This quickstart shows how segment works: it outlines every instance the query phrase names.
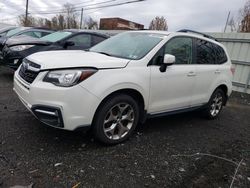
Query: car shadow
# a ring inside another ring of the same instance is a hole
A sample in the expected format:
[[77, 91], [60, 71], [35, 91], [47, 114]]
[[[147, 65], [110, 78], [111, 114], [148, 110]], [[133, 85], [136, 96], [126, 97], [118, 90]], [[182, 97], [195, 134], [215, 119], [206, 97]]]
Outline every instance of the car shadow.
[[4, 66], [0, 66], [0, 80], [10, 82], [14, 81], [13, 80], [14, 72], [16, 71], [3, 67]]
[[[56, 149], [57, 148], [62, 148], [69, 151], [73, 149], [79, 148], [83, 144], [89, 145], [91, 149], [97, 148], [101, 148], [99, 147], [104, 145], [95, 140], [91, 131], [81, 131], [83, 130], [74, 131], [60, 130], [46, 125], [35, 120], [34, 119], [34, 124], [31, 126], [34, 131], [33, 131], [35, 139], [38, 139], [37, 142], [42, 144], [45, 141], [49, 143], [49, 145]], [[132, 145], [134, 142], [134, 140], [137, 135], [143, 134], [142, 137], [143, 139], [143, 135], [148, 135], [149, 137], [155, 133], [159, 133], [159, 132], [163, 134], [167, 133], [171, 130], [176, 129], [180, 129], [184, 126], [188, 124], [192, 121], [198, 121], [200, 120], [198, 112], [188, 112], [181, 114], [171, 115], [163, 117], [149, 119], [143, 124], [139, 124], [134, 133], [131, 137], [126, 143], [127, 144], [131, 143]]]

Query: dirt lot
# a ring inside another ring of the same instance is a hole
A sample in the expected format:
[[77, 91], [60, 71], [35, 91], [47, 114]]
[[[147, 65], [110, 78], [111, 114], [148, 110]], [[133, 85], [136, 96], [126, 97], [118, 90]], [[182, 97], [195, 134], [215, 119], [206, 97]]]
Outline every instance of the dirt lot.
[[[90, 135], [79, 132], [70, 132], [57, 130], [46, 126], [38, 122], [21, 104], [12, 90], [13, 73], [0, 67], [0, 187], [8, 187], [16, 185], [33, 185], [33, 187], [55, 187], [59, 188], [68, 187], [107, 187], [178, 187], [183, 188], [188, 187], [230, 187], [236, 168], [241, 160], [243, 160], [239, 167], [234, 183], [234, 187], [250, 187], [250, 97], [236, 94], [224, 110], [219, 119], [211, 121], [203, 119], [195, 112], [155, 119], [148, 120], [145, 125], [139, 128], [129, 141], [123, 144], [110, 147], [104, 146], [96, 142]], [[217, 158], [206, 154], [214, 155], [223, 158]]]

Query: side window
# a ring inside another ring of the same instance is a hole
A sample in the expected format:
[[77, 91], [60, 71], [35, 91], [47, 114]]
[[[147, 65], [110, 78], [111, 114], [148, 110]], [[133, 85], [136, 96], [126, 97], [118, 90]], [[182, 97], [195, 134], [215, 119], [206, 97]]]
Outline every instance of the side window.
[[222, 64], [226, 62], [227, 62], [227, 57], [225, 52], [223, 48], [215, 44], [213, 44], [215, 52], [216, 59], [216, 63], [218, 64]]
[[161, 65], [163, 62], [164, 53], [165, 49], [165, 46], [161, 48], [154, 56], [151, 60], [150, 63], [152, 65]]
[[29, 32], [25, 32], [19, 35], [23, 35], [30, 36], [36, 38], [40, 38], [48, 34], [49, 33], [38, 31], [27, 31]]
[[193, 48], [192, 42], [192, 38], [184, 37], [175, 37], [177, 38], [170, 39], [169, 43], [168, 41], [165, 47], [165, 54], [170, 54], [175, 56], [176, 57], [176, 61], [175, 64], [192, 64], [193, 61], [192, 56], [193, 58], [193, 53], [192, 46]]
[[95, 45], [105, 40], [105, 38], [103, 37], [98, 36], [94, 35], [92, 35], [93, 45]]
[[48, 32], [41, 32], [41, 37], [43, 37], [52, 33]]
[[27, 31], [29, 32], [25, 32], [21, 34], [18, 35], [24, 35], [28, 36], [35, 37], [33, 31]]
[[35, 37], [37, 38], [41, 38], [42, 36], [42, 32], [38, 31], [35, 31], [33, 32]]
[[87, 34], [81, 34], [74, 36], [71, 38], [67, 40], [70, 41], [74, 42], [75, 46], [87, 48], [91, 47], [91, 35]]
[[196, 39], [196, 63], [199, 64], [215, 64], [216, 62], [216, 56], [214, 46], [213, 44], [207, 41], [199, 39]]

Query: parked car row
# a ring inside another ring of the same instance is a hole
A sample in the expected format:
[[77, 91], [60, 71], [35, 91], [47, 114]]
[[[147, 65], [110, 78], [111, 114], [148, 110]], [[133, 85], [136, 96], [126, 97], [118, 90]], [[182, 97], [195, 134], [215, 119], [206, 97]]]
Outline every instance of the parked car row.
[[[4, 49], [3, 56], [7, 58], [7, 54], [15, 54], [17, 59], [25, 57], [22, 64], [15, 73], [14, 80], [14, 90], [22, 102], [37, 119], [46, 124], [53, 127], [66, 130], [75, 130], [81, 128], [90, 129], [98, 140], [107, 144], [115, 144], [125, 141], [132, 134], [138, 123], [143, 123], [147, 118], [199, 109], [207, 118], [212, 119], [218, 117], [232, 91], [232, 78], [233, 72], [230, 59], [224, 46], [208, 35], [187, 30], [172, 33], [161, 31], [135, 31], [125, 32], [105, 40], [108, 36], [71, 30], [64, 30], [45, 36], [40, 39], [33, 39], [29, 42], [17, 43], [9, 43]], [[16, 60], [8, 57], [10, 64]], [[84, 51], [70, 49], [89, 49]], [[45, 51], [36, 53], [38, 51]]]
[[100, 32], [94, 31], [70, 29], [55, 32], [51, 30], [40, 28], [20, 27], [16, 28], [12, 28], [14, 27], [3, 30], [2, 36], [0, 30], [0, 64], [11, 68], [16, 70], [22, 62], [23, 58], [40, 51], [63, 50], [85, 50], [110, 37], [111, 36]]

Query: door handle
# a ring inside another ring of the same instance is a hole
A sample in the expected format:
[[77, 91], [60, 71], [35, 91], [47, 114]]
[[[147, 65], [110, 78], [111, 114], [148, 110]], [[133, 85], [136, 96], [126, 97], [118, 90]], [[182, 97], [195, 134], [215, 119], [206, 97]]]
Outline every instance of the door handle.
[[186, 75], [189, 77], [196, 76], [196, 73], [193, 71], [190, 72]]
[[215, 72], [215, 74], [220, 74], [221, 72], [221, 71], [217, 69]]

